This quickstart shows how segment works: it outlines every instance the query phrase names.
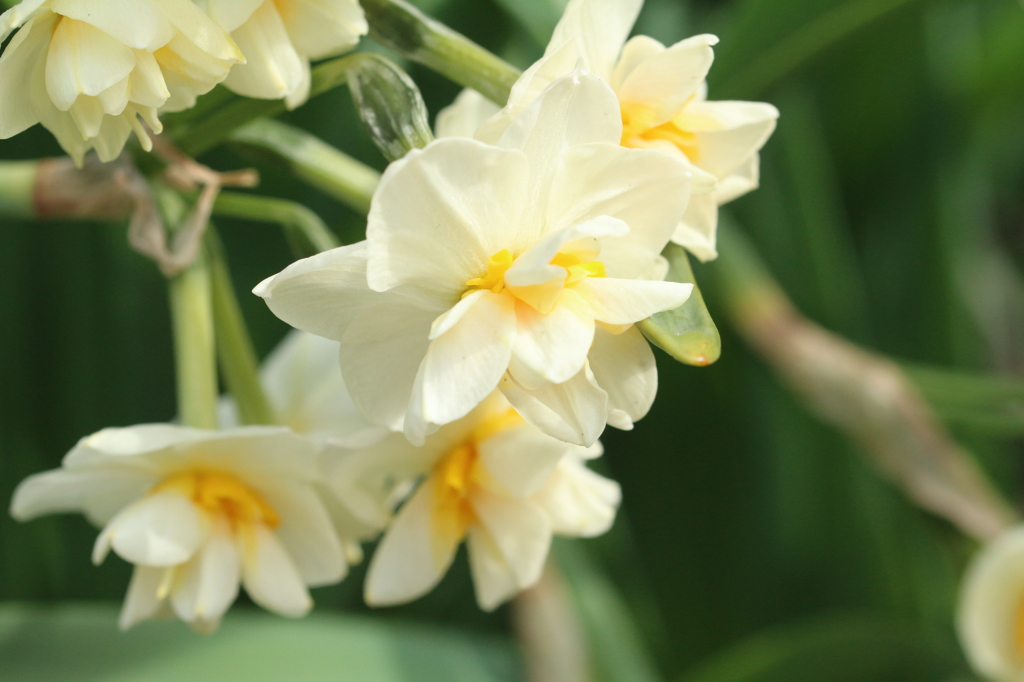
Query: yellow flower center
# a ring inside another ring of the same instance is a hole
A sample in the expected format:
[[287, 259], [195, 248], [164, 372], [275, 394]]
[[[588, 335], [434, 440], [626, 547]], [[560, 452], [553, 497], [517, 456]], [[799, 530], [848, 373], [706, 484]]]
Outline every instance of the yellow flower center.
[[227, 519], [234, 529], [244, 525], [261, 524], [272, 529], [280, 525], [280, 518], [274, 509], [258, 494], [233, 475], [217, 472], [201, 471], [178, 474], [165, 480], [152, 489], [151, 493], [172, 491], [185, 496], [198, 506], [213, 515], [220, 516]]
[[437, 543], [434, 553], [439, 559], [445, 555], [445, 548], [462, 540], [477, 518], [472, 506], [471, 497], [475, 489], [485, 481], [486, 473], [481, 466], [478, 444], [503, 431], [523, 424], [523, 420], [514, 409], [509, 410], [485, 420], [471, 433], [467, 440], [454, 448], [440, 460], [434, 470], [435, 498], [434, 519]]
[[505, 281], [505, 274], [515, 261], [509, 249], [504, 249], [490, 256], [486, 273], [481, 277], [471, 279], [466, 282], [467, 290], [463, 293], [463, 297], [480, 290], [488, 290], [494, 293], [507, 292], [545, 314], [554, 308], [562, 291], [566, 288], [588, 277], [607, 277], [604, 263], [591, 257], [597, 253], [589, 249], [574, 251], [560, 252], [551, 259], [550, 264], [563, 268], [567, 272], [561, 280], [555, 279], [528, 286], [508, 286]]
[[625, 102], [620, 103], [623, 126], [621, 145], [632, 148], [649, 148], [658, 146], [665, 142], [672, 144], [694, 164], [700, 163], [700, 154], [697, 133], [721, 129], [721, 124], [708, 116], [686, 113], [686, 106], [695, 99], [692, 97], [673, 119], [667, 122], [654, 124], [654, 117], [647, 107], [633, 103]]

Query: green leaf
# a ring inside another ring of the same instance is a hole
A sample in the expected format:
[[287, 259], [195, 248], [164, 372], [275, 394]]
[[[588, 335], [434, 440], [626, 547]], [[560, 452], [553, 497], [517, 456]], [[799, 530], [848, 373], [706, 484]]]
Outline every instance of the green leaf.
[[424, 101], [416, 84], [401, 68], [389, 60], [373, 53], [364, 53], [361, 59], [352, 61], [348, 70], [348, 82], [357, 111], [372, 140], [390, 162], [404, 157], [411, 150], [425, 147], [433, 138]]
[[179, 682], [183, 680], [215, 680], [219, 682], [445, 682], [510, 682], [521, 679], [517, 654], [511, 641], [430, 627], [387, 625], [375, 618], [345, 616], [313, 615], [297, 621], [240, 609], [229, 614], [218, 632], [210, 636], [197, 635], [179, 622], [145, 623], [124, 634], [117, 630], [117, 608], [112, 605], [65, 605], [49, 608], [7, 605], [0, 608], [0, 682], [43, 680], [86, 682]]
[[677, 309], [658, 313], [639, 323], [639, 328], [649, 340], [677, 360], [686, 364], [698, 366], [707, 366], [718, 360], [721, 353], [721, 340], [719, 332], [707, 308], [694, 276], [685, 249], [671, 243], [662, 254], [669, 260], [670, 268], [666, 280], [676, 282], [694, 284], [693, 292], [687, 301]]
[[696, 671], [679, 678], [679, 682], [778, 682], [813, 681], [844, 682], [928, 682], [950, 678], [961, 671], [953, 656], [939, 650], [910, 630], [883, 618], [858, 615], [843, 615], [812, 618], [799, 623], [786, 625], [754, 635], [716, 656]]
[[903, 369], [926, 397], [940, 417], [947, 423], [997, 435], [1012, 436], [1024, 435], [1024, 381], [1004, 377], [917, 365], [905, 365]]
[[497, 0], [497, 3], [513, 17], [529, 34], [539, 45], [546, 45], [551, 37], [554, 28], [560, 18], [567, 3], [565, 0]]

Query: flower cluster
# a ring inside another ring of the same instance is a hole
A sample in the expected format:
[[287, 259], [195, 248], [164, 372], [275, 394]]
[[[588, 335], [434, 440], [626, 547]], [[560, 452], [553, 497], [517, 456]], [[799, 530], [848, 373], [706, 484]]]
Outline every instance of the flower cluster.
[[[307, 588], [340, 580], [361, 555], [360, 543], [380, 537], [366, 578], [365, 599], [371, 606], [396, 604], [419, 597], [437, 585], [465, 540], [478, 603], [489, 611], [539, 580], [553, 535], [589, 538], [611, 526], [620, 501], [619, 485], [589, 469], [606, 425], [629, 431], [656, 399], [656, 358], [636, 323], [686, 303], [694, 285], [665, 280], [669, 265], [661, 253], [673, 239], [703, 258], [714, 257], [715, 206], [757, 186], [757, 153], [771, 132], [777, 112], [767, 104], [706, 102], [703, 84], [715, 38], [701, 35], [668, 48], [642, 36], [626, 43], [640, 0], [571, 0], [544, 58], [523, 74], [504, 109], [486, 105], [470, 91], [439, 118], [439, 138], [390, 165], [372, 199], [365, 240], [298, 261], [255, 287], [273, 313], [298, 329], [267, 361], [261, 379], [282, 427], [233, 426], [217, 432], [159, 424], [106, 430], [85, 439], [67, 456], [61, 469], [29, 478], [16, 493], [11, 510], [20, 519], [58, 511], [80, 511], [103, 529], [95, 546], [97, 563], [111, 550], [137, 566], [121, 621], [125, 627], [168, 608], [200, 629], [214, 629], [242, 585], [256, 603], [286, 616], [302, 615], [311, 607]], [[301, 102], [309, 90], [309, 60], [350, 47], [366, 27], [354, 3], [305, 0], [183, 0], [194, 20], [182, 23], [170, 0], [143, 0], [136, 7], [177, 23], [134, 50], [124, 92], [135, 98], [136, 83], [187, 84], [186, 98], [219, 81], [243, 94]], [[107, 158], [125, 143], [104, 137], [102, 125], [137, 126], [135, 109], [110, 105], [115, 80], [100, 63], [129, 44], [112, 12], [74, 13], [77, 2], [50, 0], [20, 5], [3, 19], [10, 26], [25, 24], [3, 59], [38, 72], [50, 94], [65, 72], [49, 64], [65, 46], [55, 26], [106, 37], [67, 68], [91, 68], [61, 99], [38, 97], [32, 116], [50, 126], [66, 119], [78, 126], [88, 107], [100, 107], [91, 128], [79, 126], [79, 155], [92, 144]], [[151, 128], [172, 97], [145, 105]], [[221, 422], [237, 423], [231, 401], [223, 402]]]
[[308, 97], [310, 78], [309, 60], [338, 54], [352, 48], [368, 28], [357, 0], [134, 0], [128, 3], [105, 0], [25, 0], [0, 16], [0, 43], [15, 29], [19, 29], [0, 57], [0, 91], [23, 94], [0, 98], [0, 140], [11, 137], [40, 122], [80, 166], [90, 148], [105, 162], [118, 157], [133, 131], [145, 149], [151, 149], [150, 133], [161, 133], [160, 113], [186, 110], [219, 82], [245, 96], [284, 100], [294, 108]]

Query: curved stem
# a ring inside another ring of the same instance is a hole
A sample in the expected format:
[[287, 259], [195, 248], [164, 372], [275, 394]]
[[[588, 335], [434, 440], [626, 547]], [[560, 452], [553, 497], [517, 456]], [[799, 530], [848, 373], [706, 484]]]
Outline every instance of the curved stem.
[[302, 258], [340, 246], [340, 242], [317, 214], [299, 203], [288, 200], [233, 192], [221, 192], [214, 203], [213, 210], [214, 215], [280, 224], [297, 257]]

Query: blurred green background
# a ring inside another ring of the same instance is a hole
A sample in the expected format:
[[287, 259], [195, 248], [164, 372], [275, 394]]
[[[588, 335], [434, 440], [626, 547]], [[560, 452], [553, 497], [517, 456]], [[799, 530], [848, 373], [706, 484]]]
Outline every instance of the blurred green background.
[[[789, 295], [815, 322], [902, 362], [1024, 378], [1024, 6], [1013, 0], [648, 0], [636, 30], [668, 43], [709, 31], [721, 37], [709, 81], [711, 99], [764, 99], [782, 110], [778, 131], [762, 154], [762, 189], [734, 203], [734, 212]], [[603, 468], [624, 486], [623, 512], [609, 536], [557, 549], [590, 635], [599, 680], [695, 682], [971, 680], [952, 627], [958, 579], [975, 546], [947, 524], [915, 509], [873, 471], [850, 442], [812, 418], [730, 328], [713, 286], [704, 292], [723, 334], [723, 359], [707, 369], [685, 367], [659, 353], [661, 388], [656, 406], [631, 434], [608, 430]], [[405, 607], [370, 612], [360, 601], [361, 569], [340, 585], [315, 591], [317, 616], [297, 625], [238, 608], [212, 641], [177, 624], [144, 625], [122, 638], [113, 612], [125, 591], [130, 568], [114, 557], [97, 569], [88, 562], [95, 531], [80, 517], [49, 518], [22, 525], [0, 516], [0, 601], [21, 603], [0, 607], [0, 680], [268, 679], [315, 680], [522, 680], [508, 607], [487, 615], [476, 609], [464, 557], [433, 595]], [[0, 222], [0, 499], [6, 501], [22, 477], [55, 466], [78, 438], [107, 426], [168, 420], [175, 410], [171, 344], [165, 284], [152, 264], [128, 249], [123, 224]], [[523, 68], [539, 55], [564, 4], [556, 0], [419, 0], [419, 7]], [[1024, 410], [1001, 418], [958, 397], [960, 384], [949, 383], [947, 404], [937, 405], [956, 437], [977, 456], [1000, 488], [1016, 502], [1023, 487]], [[248, 290], [293, 260], [279, 228], [224, 220], [219, 223], [244, 310], [261, 354], [266, 354], [287, 330]], [[283, 117], [379, 169], [385, 164], [358, 124], [348, 91], [342, 87]], [[270, 165], [259, 165], [263, 194], [299, 199], [328, 221], [346, 243], [362, 238], [363, 218]], [[50, 135], [38, 127], [0, 145], [0, 159], [21, 159], [61, 153]], [[419, 67], [409, 67], [433, 115], [455, 97], [457, 86]], [[202, 159], [218, 170], [254, 164], [223, 147]], [[98, 600], [110, 606], [32, 609], [27, 605]], [[709, 280], [714, 264], [695, 268], [699, 281]]]

